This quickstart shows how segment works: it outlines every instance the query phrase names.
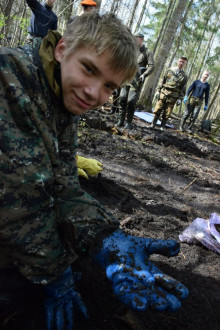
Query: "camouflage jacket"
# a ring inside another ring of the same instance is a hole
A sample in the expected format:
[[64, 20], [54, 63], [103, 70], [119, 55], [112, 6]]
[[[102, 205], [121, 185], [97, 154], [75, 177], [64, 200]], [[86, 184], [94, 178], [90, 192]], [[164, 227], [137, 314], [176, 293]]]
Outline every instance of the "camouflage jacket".
[[[77, 132], [78, 117], [71, 114], [65, 109], [61, 98], [57, 97], [50, 85], [42, 65], [42, 59], [39, 55], [39, 39], [35, 39], [36, 45], [28, 45], [18, 48], [0, 48], [0, 172], [0, 201], [1, 205], [0, 214], [0, 263], [4, 260], [10, 265], [15, 265], [24, 276], [34, 282], [45, 284], [53, 279], [67, 268], [77, 257], [81, 253], [87, 251], [94, 237], [100, 229], [113, 224], [118, 226], [117, 220], [110, 214], [95, 200], [81, 189], [78, 179], [76, 162]], [[54, 72], [58, 83], [60, 72], [59, 65], [55, 65]]]
[[[171, 97], [183, 99], [184, 96], [186, 92], [187, 76], [183, 70], [178, 70], [178, 68], [176, 67], [172, 67], [167, 70], [163, 78], [161, 83], [158, 86], [158, 91], [164, 93], [162, 94], [168, 95]], [[177, 74], [177, 70], [179, 71]]]

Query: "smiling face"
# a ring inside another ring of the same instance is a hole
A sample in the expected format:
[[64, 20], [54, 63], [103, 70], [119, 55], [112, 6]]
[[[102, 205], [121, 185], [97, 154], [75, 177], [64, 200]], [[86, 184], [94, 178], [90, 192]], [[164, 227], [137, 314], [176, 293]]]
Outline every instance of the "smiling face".
[[105, 103], [114, 90], [120, 87], [125, 77], [123, 72], [116, 72], [109, 66], [110, 53], [106, 52], [100, 55], [97, 55], [96, 51], [92, 48], [81, 47], [75, 51], [73, 55], [67, 56], [65, 54], [65, 44], [64, 39], [61, 39], [58, 44], [55, 51], [55, 57], [61, 66], [61, 78], [64, 104], [67, 110], [76, 115], [81, 115], [90, 109], [101, 105]]

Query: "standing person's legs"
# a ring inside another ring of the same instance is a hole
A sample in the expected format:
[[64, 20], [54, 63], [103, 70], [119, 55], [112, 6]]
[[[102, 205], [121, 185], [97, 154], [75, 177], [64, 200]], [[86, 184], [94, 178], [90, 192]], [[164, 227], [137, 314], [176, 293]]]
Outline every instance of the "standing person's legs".
[[111, 109], [110, 114], [114, 114], [116, 112], [117, 114], [118, 110], [119, 97], [121, 89], [120, 88], [116, 90], [115, 91], [113, 94], [113, 101]]
[[155, 128], [157, 121], [159, 118], [166, 105], [166, 102], [164, 97], [163, 99], [159, 99], [156, 104], [153, 112], [154, 116], [153, 120], [150, 127], [153, 128]]
[[139, 90], [136, 90], [132, 88], [130, 88], [130, 89], [127, 102], [127, 123], [125, 127], [126, 128], [130, 129], [134, 114], [135, 110], [136, 104], [139, 98], [140, 92]]
[[129, 92], [130, 86], [126, 86], [121, 89], [121, 90], [119, 98], [120, 109], [119, 114], [119, 120], [117, 124], [118, 127], [122, 127], [124, 123], [126, 115], [127, 101], [128, 96]]
[[189, 129], [190, 133], [196, 120], [199, 114], [202, 103], [202, 100], [192, 98], [192, 101], [190, 103], [191, 111], [190, 113], [191, 115], [188, 127], [188, 131]]
[[164, 130], [165, 127], [169, 117], [170, 117], [171, 114], [173, 110], [174, 106], [176, 102], [176, 98], [171, 97], [167, 97], [165, 107], [164, 105], [164, 110], [162, 114], [161, 130]]
[[187, 119], [188, 119], [190, 115], [193, 110], [192, 105], [189, 104], [191, 103], [188, 103], [185, 108], [185, 110], [181, 119], [179, 127], [180, 131], [183, 131], [184, 127], [185, 124]]

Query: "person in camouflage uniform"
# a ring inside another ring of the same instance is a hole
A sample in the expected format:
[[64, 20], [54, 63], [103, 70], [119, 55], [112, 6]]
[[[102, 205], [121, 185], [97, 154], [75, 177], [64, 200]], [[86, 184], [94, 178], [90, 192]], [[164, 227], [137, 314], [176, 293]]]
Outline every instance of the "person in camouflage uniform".
[[[167, 256], [175, 256], [179, 251], [179, 243], [172, 240], [155, 240], [130, 236], [120, 230], [118, 220], [99, 203], [81, 189], [78, 178], [76, 161], [78, 116], [106, 102], [112, 92], [123, 84], [132, 80], [138, 68], [135, 55], [138, 51], [135, 39], [128, 28], [112, 14], [89, 13], [78, 17], [69, 23], [63, 37], [56, 31], [50, 31], [43, 40], [35, 38], [33, 44], [17, 48], [0, 48], [0, 133], [0, 166], [1, 176], [0, 187], [1, 191], [0, 200], [0, 263], [1, 267], [14, 267], [28, 280], [42, 288], [47, 330], [74, 329], [73, 309], [81, 311], [85, 317], [89, 316], [79, 293], [75, 290], [75, 281], [79, 278], [79, 274], [73, 272], [75, 259], [86, 255], [90, 257], [105, 270], [106, 275], [113, 283], [114, 293], [126, 304], [136, 310], [145, 310], [149, 307], [159, 310], [171, 309], [176, 311], [181, 305], [179, 299], [184, 299], [189, 291], [180, 283], [164, 274], [147, 259], [151, 253], [160, 253]], [[179, 297], [170, 299], [169, 287]], [[156, 286], [152, 276], [161, 277]], [[165, 290], [158, 289], [162, 285]]]
[[179, 106], [186, 92], [187, 76], [183, 70], [183, 69], [187, 63], [187, 57], [180, 57], [177, 62], [177, 67], [172, 67], [168, 69], [162, 79], [162, 82], [158, 86], [158, 90], [155, 96], [156, 99], [158, 99], [153, 112], [154, 116], [151, 126], [151, 128], [154, 128], [161, 114], [162, 114], [161, 130], [163, 130], [172, 112], [173, 108], [175, 104]]
[[130, 129], [134, 114], [136, 104], [139, 98], [141, 89], [143, 85], [144, 81], [154, 70], [154, 60], [152, 54], [143, 43], [144, 41], [144, 35], [141, 33], [136, 33], [135, 35], [139, 49], [139, 52], [137, 60], [139, 68], [131, 84], [124, 86], [121, 90], [119, 99], [120, 109], [119, 116], [119, 120], [117, 124], [118, 127], [123, 127], [126, 116], [127, 114], [127, 123], [125, 126], [126, 129]]
[[[78, 177], [76, 160], [78, 116], [91, 108], [103, 104], [115, 89], [135, 75], [137, 65], [134, 56], [136, 49], [135, 39], [128, 29], [112, 16], [105, 15], [101, 18], [98, 14], [86, 14], [69, 24], [63, 38], [57, 31], [50, 31], [43, 40], [35, 38], [33, 44], [17, 48], [0, 48], [0, 82], [1, 136], [0, 141], [1, 199], [0, 235], [1, 233], [1, 267], [14, 265], [28, 279], [35, 283], [46, 284], [52, 281], [77, 259], [78, 255], [87, 250], [91, 241], [101, 228], [110, 225], [118, 225], [118, 221], [100, 204], [80, 188]], [[85, 38], [89, 47], [97, 47], [99, 69], [94, 66], [86, 51], [84, 62], [74, 68], [74, 62], [67, 70], [62, 60], [65, 54], [60, 54], [64, 48], [68, 58], [84, 45]], [[82, 86], [83, 82], [81, 70], [91, 86], [82, 91], [74, 85]], [[117, 38], [118, 28], [128, 42], [125, 48]], [[71, 82], [72, 70], [79, 81]], [[69, 237], [72, 244], [71, 248], [65, 243]], [[76, 92], [73, 96], [69, 91], [75, 87]], [[99, 36], [93, 37], [94, 28]], [[100, 46], [100, 33], [103, 42]], [[107, 73], [101, 75], [101, 69]]]

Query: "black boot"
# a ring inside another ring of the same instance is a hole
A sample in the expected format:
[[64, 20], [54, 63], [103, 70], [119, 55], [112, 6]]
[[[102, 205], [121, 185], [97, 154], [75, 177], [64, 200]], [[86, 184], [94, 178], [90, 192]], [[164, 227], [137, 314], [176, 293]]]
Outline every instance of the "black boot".
[[164, 131], [165, 125], [166, 127], [167, 119], [162, 119], [161, 126], [160, 130], [163, 131]]
[[184, 126], [186, 121], [186, 118], [182, 117], [180, 122], [179, 129], [181, 132], [184, 130]]
[[125, 119], [126, 115], [126, 110], [121, 108], [119, 114], [119, 118], [118, 116], [119, 120], [116, 125], [118, 127], [122, 127], [124, 124]]
[[150, 128], [154, 129], [156, 125], [157, 121], [159, 117], [158, 116], [154, 116], [153, 120], [150, 126]]

